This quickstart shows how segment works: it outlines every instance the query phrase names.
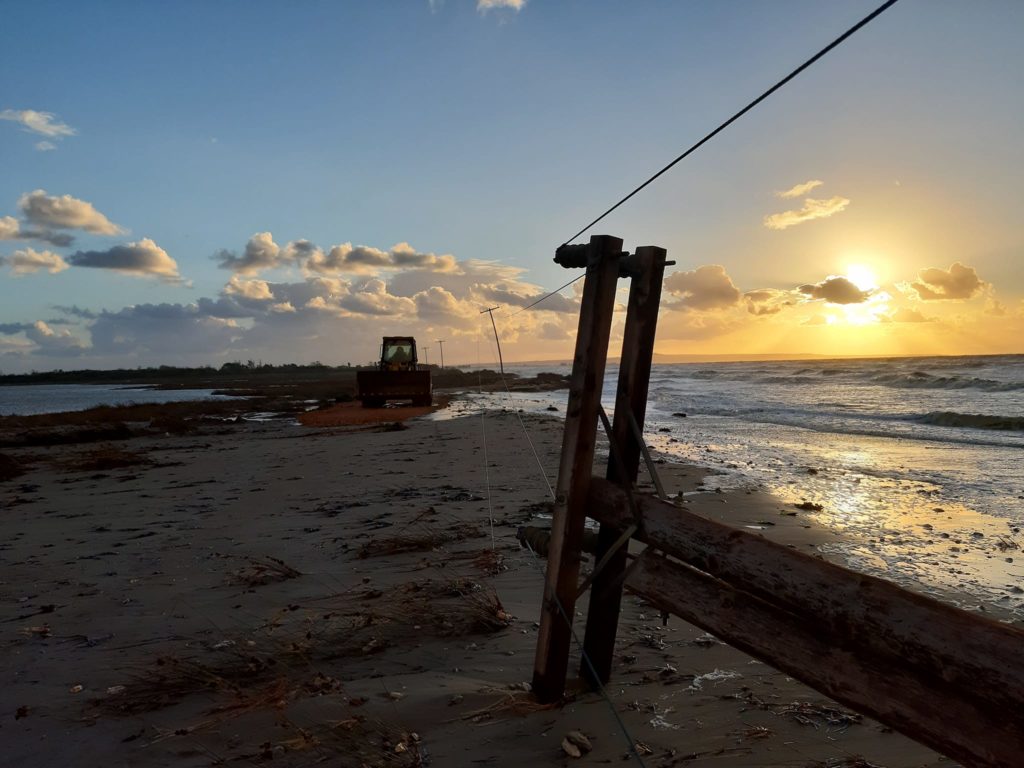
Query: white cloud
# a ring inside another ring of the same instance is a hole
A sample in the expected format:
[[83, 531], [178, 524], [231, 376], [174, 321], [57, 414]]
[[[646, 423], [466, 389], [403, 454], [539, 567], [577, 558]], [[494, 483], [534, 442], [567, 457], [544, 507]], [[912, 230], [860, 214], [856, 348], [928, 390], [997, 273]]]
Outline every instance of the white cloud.
[[[544, 294], [540, 287], [522, 280], [524, 269], [486, 261], [443, 258], [400, 244], [388, 250], [373, 249], [385, 265], [377, 275], [340, 275], [309, 273], [296, 282], [274, 282], [234, 273], [217, 296], [199, 298], [194, 303], [143, 305], [113, 311], [89, 312], [66, 306], [59, 310], [76, 317], [91, 336], [90, 365], [194, 364], [258, 356], [267, 361], [338, 360], [370, 361], [382, 334], [412, 334], [425, 341], [444, 337], [446, 363], [477, 360], [477, 341], [490, 335], [489, 322], [478, 313], [485, 300], [509, 307], [497, 318], [503, 346], [509, 343], [511, 355], [521, 343], [524, 355], [547, 349], [552, 357], [566, 354], [575, 327], [578, 298], [558, 294], [533, 311], [514, 314], [514, 309]], [[138, 252], [124, 253], [128, 246], [67, 257], [71, 265], [127, 270], [130, 274], [145, 274], [155, 266], [138, 258]], [[297, 240], [281, 248], [276, 259], [281, 263], [283, 251], [293, 251], [299, 261], [313, 259], [320, 249]], [[26, 330], [19, 324], [12, 331], [19, 338]]]
[[527, 0], [477, 0], [477, 10], [482, 13], [495, 9], [510, 9], [516, 12], [521, 11], [526, 5]]
[[17, 219], [11, 216], [0, 217], [0, 240], [10, 240], [19, 239], [20, 235], [20, 224]]
[[775, 192], [775, 196], [782, 198], [794, 198], [801, 197], [816, 188], [824, 184], [822, 180], [810, 180], [796, 185], [786, 190]]
[[382, 280], [374, 278], [367, 281], [361, 288], [342, 297], [338, 302], [339, 306], [353, 313], [375, 315], [404, 315], [410, 318], [414, 317], [416, 312], [416, 303], [411, 298], [396, 296], [388, 292], [386, 283]]
[[0, 112], [0, 120], [11, 121], [18, 123], [27, 131], [48, 137], [57, 138], [76, 135], [77, 131], [73, 128], [57, 119], [53, 113], [31, 110], [21, 110], [5, 109]]
[[717, 310], [734, 306], [739, 302], [741, 294], [725, 270], [721, 265], [703, 265], [692, 271], [675, 272], [664, 279], [664, 289], [676, 299], [667, 303], [671, 306], [684, 306], [688, 308], [700, 310]]
[[274, 297], [269, 285], [266, 281], [256, 279], [244, 280], [240, 279], [236, 274], [232, 276], [223, 291], [225, 295], [235, 295], [254, 300], [272, 300]]
[[67, 329], [54, 330], [43, 321], [37, 321], [24, 329], [25, 336], [36, 345], [35, 353], [50, 356], [76, 356], [80, 354], [86, 349], [82, 342]]
[[99, 235], [115, 235], [124, 233], [124, 229], [113, 223], [104, 215], [95, 209], [92, 204], [69, 195], [51, 196], [41, 189], [20, 196], [18, 203], [23, 215], [27, 221], [45, 228], [66, 229], [78, 229]]
[[850, 204], [850, 200], [843, 197], [838, 196], [823, 200], [806, 198], [801, 209], [797, 210], [791, 210], [765, 216], [763, 220], [764, 226], [773, 230], [782, 230], [809, 221], [830, 217], [842, 211]]
[[57, 149], [57, 145], [52, 142], [44, 140], [37, 142], [34, 146], [36, 150], [41, 151], [52, 151]]
[[48, 251], [37, 251], [31, 248], [25, 248], [14, 252], [10, 257], [0, 257], [0, 264], [10, 265], [13, 274], [18, 275], [30, 274], [45, 270], [51, 274], [58, 273], [69, 268], [69, 264], [65, 261], [61, 255]]
[[116, 246], [103, 251], [78, 251], [67, 258], [71, 265], [78, 267], [106, 269], [138, 277], [155, 276], [172, 283], [181, 283], [177, 262], [151, 239], [145, 238], [140, 241]]

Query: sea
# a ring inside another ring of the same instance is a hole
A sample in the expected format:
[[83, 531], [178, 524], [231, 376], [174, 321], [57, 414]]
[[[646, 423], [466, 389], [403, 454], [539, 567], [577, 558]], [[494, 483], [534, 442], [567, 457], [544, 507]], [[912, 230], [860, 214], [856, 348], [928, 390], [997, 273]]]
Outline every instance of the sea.
[[[806, 502], [821, 507], [797, 513], [835, 539], [822, 548], [852, 568], [893, 580], [907, 587], [1004, 618], [1024, 621], [1024, 355], [1002, 356], [859, 359], [663, 364], [652, 367], [645, 434], [650, 446], [671, 459], [709, 467], [706, 488], [767, 490], [780, 500], [779, 513]], [[552, 407], [564, 413], [567, 391], [474, 396], [491, 407], [513, 407], [545, 414]], [[618, 367], [609, 364], [602, 400], [611, 413]], [[510, 371], [528, 376], [544, 369], [567, 374], [570, 365], [505, 366]]]
[[219, 399], [232, 399], [226, 396], [216, 395], [209, 389], [161, 390], [127, 386], [59, 384], [61, 385], [34, 385], [0, 386], [0, 416], [23, 415], [83, 410], [102, 405], [151, 404], [159, 403]]

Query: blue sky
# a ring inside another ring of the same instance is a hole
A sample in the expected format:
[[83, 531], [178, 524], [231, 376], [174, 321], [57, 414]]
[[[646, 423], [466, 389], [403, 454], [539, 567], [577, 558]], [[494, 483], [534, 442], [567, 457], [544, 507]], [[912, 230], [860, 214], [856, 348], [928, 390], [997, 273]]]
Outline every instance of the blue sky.
[[[874, 7], [876, 2], [499, 2], [489, 10], [470, 0], [397, 3], [347, 2], [7, 3], [0, 59], [0, 214], [30, 224], [18, 201], [35, 190], [87, 204], [121, 230], [114, 234], [63, 227], [76, 241], [65, 248], [19, 236], [0, 242], [0, 370], [177, 362], [214, 363], [241, 357], [338, 361], [368, 357], [385, 331], [449, 335], [452, 358], [474, 360], [479, 328], [469, 311], [483, 300], [506, 297], [511, 306], [567, 278], [550, 263], [554, 247], [680, 150]], [[961, 3], [904, 0], [598, 227], [635, 245], [660, 243], [678, 262], [681, 276], [670, 282], [660, 337], [662, 351], [907, 353], [1017, 351], [1024, 283], [1016, 199], [1024, 165], [1021, 148], [1023, 55], [1014, 35], [1024, 27], [1024, 6], [1014, 2]], [[234, 273], [213, 256], [224, 249], [240, 254], [253, 234], [267, 232], [280, 250], [301, 239], [326, 252], [339, 243], [387, 251], [404, 242], [415, 252], [455, 258], [353, 268], [277, 257], [262, 269]], [[572, 293], [563, 310], [507, 317], [508, 347], [517, 358], [565, 357], [571, 348]], [[852, 307], [798, 289], [847, 274], [852, 266], [869, 295]], [[764, 217], [802, 206], [804, 197], [828, 203], [827, 213], [774, 231]], [[45, 136], [26, 125], [26, 110], [50, 113], [74, 135]], [[155, 246], [120, 252], [128, 260], [145, 250], [148, 267], [116, 270], [109, 250], [147, 239]], [[49, 271], [23, 255], [25, 247], [59, 256], [69, 267]], [[803, 197], [779, 198], [774, 194], [810, 180], [822, 181]], [[911, 287], [929, 269], [935, 281], [930, 292]], [[72, 305], [88, 311], [75, 316], [52, 308]], [[958, 283], [954, 262], [974, 271]], [[167, 258], [181, 279], [168, 279]]]

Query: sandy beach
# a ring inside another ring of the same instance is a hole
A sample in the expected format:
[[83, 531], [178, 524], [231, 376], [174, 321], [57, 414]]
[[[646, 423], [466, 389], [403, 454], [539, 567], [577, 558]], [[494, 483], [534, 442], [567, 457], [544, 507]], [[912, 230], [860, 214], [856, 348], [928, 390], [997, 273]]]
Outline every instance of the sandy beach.
[[[628, 595], [624, 601], [613, 680], [604, 694], [580, 690], [560, 707], [540, 707], [529, 694], [544, 565], [515, 539], [518, 525], [544, 523], [549, 491], [524, 436], [522, 418], [553, 485], [561, 434], [560, 420], [496, 409], [481, 415], [444, 419], [444, 412], [396, 424], [394, 417], [352, 427], [299, 425], [292, 419], [205, 425], [197, 431], [100, 443], [2, 449], [25, 473], [0, 483], [3, 531], [0, 580], [4, 646], [0, 749], [9, 765], [202, 766], [230, 764], [412, 766], [616, 764], [626, 760], [651, 766], [797, 766], [919, 768], [953, 764], [672, 617], [664, 626], [657, 611]], [[672, 496], [685, 490], [688, 508], [811, 552], [834, 537], [776, 499], [754, 491], [716, 492], [713, 475], [698, 467], [664, 463], [664, 480]], [[561, 745], [574, 730], [585, 735], [593, 749], [575, 760]]]

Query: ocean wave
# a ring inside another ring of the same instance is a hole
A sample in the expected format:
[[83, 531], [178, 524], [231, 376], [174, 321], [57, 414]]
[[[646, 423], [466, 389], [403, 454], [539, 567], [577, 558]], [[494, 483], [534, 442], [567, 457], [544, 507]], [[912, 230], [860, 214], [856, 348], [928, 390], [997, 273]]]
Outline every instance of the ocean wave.
[[922, 423], [939, 426], [1009, 431], [1024, 431], [1024, 417], [1017, 417], [977, 414], [967, 414], [948, 411], [934, 411], [914, 419]]
[[877, 385], [895, 388], [914, 389], [936, 389], [951, 390], [974, 389], [991, 392], [1003, 392], [1024, 390], [1024, 382], [1018, 381], [1001, 381], [974, 377], [952, 376], [937, 376], [921, 371], [915, 371], [908, 374], [881, 374], [872, 377], [871, 382]]
[[805, 376], [789, 376], [767, 375], [759, 378], [755, 381], [764, 384], [796, 385], [813, 384], [818, 385], [820, 382], [817, 378]]

